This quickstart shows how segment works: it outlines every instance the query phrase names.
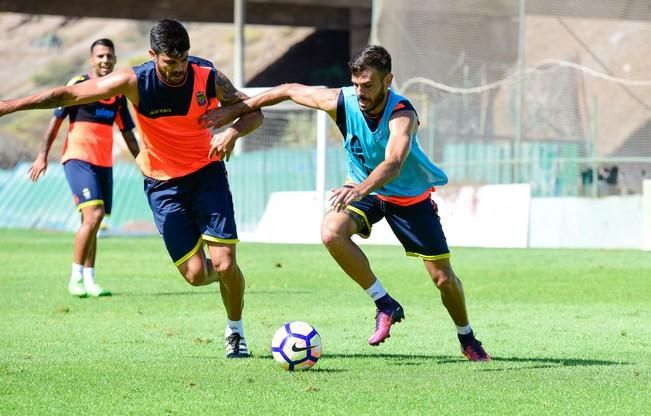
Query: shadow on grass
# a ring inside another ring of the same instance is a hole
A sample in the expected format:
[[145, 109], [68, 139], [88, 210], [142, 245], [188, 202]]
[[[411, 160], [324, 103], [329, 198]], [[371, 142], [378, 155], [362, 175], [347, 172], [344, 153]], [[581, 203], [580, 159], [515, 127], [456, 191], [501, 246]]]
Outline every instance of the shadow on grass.
[[[199, 289], [197, 290], [191, 290], [171, 292], [149, 292], [151, 293], [143, 292], [113, 292], [111, 296], [115, 297], [156, 297], [173, 296], [206, 295], [214, 295], [216, 290], [204, 289]], [[311, 290], [295, 289], [286, 289], [281, 289], [275, 290], [257, 289], [247, 289], [245, 296], [277, 294], [282, 292], [284, 294], [312, 294], [316, 291]], [[216, 288], [218, 286], [210, 286]]]
[[[608, 366], [629, 365], [632, 363], [605, 360], [570, 358], [538, 358], [516, 357], [492, 357], [493, 363], [510, 363], [537, 364], [534, 366], [526, 366], [515, 368], [482, 368], [481, 371], [503, 371], [515, 369], [548, 368], [559, 367], [592, 366]], [[327, 358], [362, 359], [385, 359], [391, 361], [396, 365], [420, 365], [434, 362], [437, 364], [451, 364], [469, 362], [463, 357], [459, 357], [447, 355], [431, 355], [391, 354], [382, 353], [378, 354], [366, 353], [360, 354], [327, 354]]]
[[481, 369], [481, 371], [507, 371], [517, 369], [529, 369], [563, 367], [592, 366], [614, 366], [629, 365], [632, 363], [621, 361], [621, 362], [605, 360], [570, 358], [534, 358], [512, 357], [493, 357], [493, 362], [520, 363], [531, 363], [537, 365], [531, 366], [526, 366], [514, 368], [491, 368]]
[[177, 296], [195, 296], [199, 295], [204, 296], [213, 296], [218, 292], [207, 290], [198, 290], [196, 291], [189, 291], [167, 292], [153, 292], [149, 293], [145, 292], [124, 292], [112, 293], [112, 297], [154, 297]]
[[268, 295], [270, 294], [275, 295], [281, 293], [285, 295], [290, 294], [312, 294], [316, 292], [316, 290], [302, 289], [281, 288], [275, 289], [263, 289], [247, 288], [245, 296], [254, 295]]
[[[324, 373], [342, 373], [350, 371], [345, 369], [325, 368], [319, 367], [315, 367], [308, 370], [309, 372]], [[317, 366], [319, 365], [318, 363]]]
[[[375, 360], [380, 359], [386, 360], [389, 366], [418, 366], [432, 364], [442, 365], [447, 364], [468, 364], [473, 370], [488, 372], [543, 369], [584, 366], [617, 366], [628, 365], [632, 363], [604, 360], [569, 358], [537, 358], [515, 357], [492, 357], [492, 363], [470, 363], [465, 357], [448, 355], [400, 354], [392, 354], [384, 353], [374, 354], [370, 353], [348, 354], [329, 353], [323, 356], [324, 359], [341, 359], [360, 360], [371, 359]], [[247, 359], [227, 360], [232, 362], [263, 361], [273, 361], [271, 354], [262, 353], [253, 355]], [[307, 372], [328, 373], [344, 373], [350, 371], [346, 369], [324, 367], [321, 363]], [[192, 358], [206, 360], [206, 356], [196, 356]], [[219, 360], [225, 360], [222, 356], [210, 357]], [[509, 363], [522, 364], [517, 366], [504, 365]]]
[[[272, 361], [274, 360], [271, 353], [267, 354], [258, 354], [252, 353], [250, 357], [246, 358], [232, 359], [226, 359], [222, 356], [209, 357], [199, 356], [193, 356], [192, 358], [203, 360], [207, 358], [213, 358], [217, 360], [226, 360], [232, 362], [238, 362], [261, 361]], [[342, 373], [350, 371], [345, 369], [332, 368], [328, 368], [318, 367], [322, 364], [317, 364], [317, 367], [305, 371], [305, 372], [330, 373]], [[304, 373], [302, 371], [295, 373]], [[329, 357], [333, 355], [328, 355]]]

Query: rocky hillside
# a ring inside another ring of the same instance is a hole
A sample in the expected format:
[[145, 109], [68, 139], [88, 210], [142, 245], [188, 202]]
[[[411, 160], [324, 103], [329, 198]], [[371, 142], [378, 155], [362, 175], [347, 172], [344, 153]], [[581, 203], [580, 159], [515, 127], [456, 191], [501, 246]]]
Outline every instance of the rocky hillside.
[[[0, 54], [3, 58], [0, 68], [0, 99], [27, 95], [45, 87], [64, 84], [72, 75], [87, 72], [88, 49], [93, 40], [103, 37], [111, 38], [115, 42], [118, 59], [118, 67], [141, 63], [147, 59], [149, 22], [118, 19], [72, 18], [57, 16], [39, 16], [10, 13], [0, 13]], [[13, 114], [0, 119], [0, 168], [12, 167], [18, 160], [31, 160], [38, 150], [43, 132], [51, 115], [50, 110], [39, 110]], [[311, 28], [278, 27], [250, 25], [246, 28], [245, 79], [252, 79], [282, 56], [295, 44], [302, 41], [315, 31]], [[187, 27], [191, 42], [191, 53], [212, 60], [219, 69], [232, 78], [233, 37], [234, 32], [231, 24], [188, 23]], [[52, 154], [56, 157], [63, 141], [61, 132]]]

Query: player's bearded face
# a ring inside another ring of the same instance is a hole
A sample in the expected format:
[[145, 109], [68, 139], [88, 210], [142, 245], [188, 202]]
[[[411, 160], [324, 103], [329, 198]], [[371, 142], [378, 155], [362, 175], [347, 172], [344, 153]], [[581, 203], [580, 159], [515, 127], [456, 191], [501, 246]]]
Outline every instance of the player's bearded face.
[[381, 76], [379, 72], [373, 69], [366, 69], [352, 76], [352, 82], [355, 88], [360, 108], [363, 112], [375, 115], [383, 110], [382, 106], [384, 104], [390, 82], [387, 78], [390, 74]]
[[91, 52], [90, 63], [96, 76], [100, 77], [112, 73], [117, 60], [113, 50], [109, 47], [102, 45], [96, 45]]
[[178, 56], [172, 56], [162, 53], [154, 53], [153, 59], [156, 65], [156, 69], [159, 76], [166, 84], [177, 85], [184, 83], [187, 75], [188, 61], [188, 51]]

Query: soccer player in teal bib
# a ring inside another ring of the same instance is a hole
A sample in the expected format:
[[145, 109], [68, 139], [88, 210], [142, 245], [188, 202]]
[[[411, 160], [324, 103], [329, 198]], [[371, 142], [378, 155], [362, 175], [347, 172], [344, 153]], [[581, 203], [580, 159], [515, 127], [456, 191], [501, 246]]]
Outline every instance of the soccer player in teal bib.
[[[312, 87], [296, 84], [284, 84], [232, 106], [219, 108], [208, 112], [202, 119], [207, 126], [219, 127], [248, 112], [289, 99], [301, 105], [325, 111], [335, 120], [344, 137], [344, 144], [348, 157], [348, 182], [332, 192], [332, 209], [327, 212], [322, 222], [321, 238], [330, 253], [344, 271], [367, 292], [376, 304], [375, 331], [367, 342], [375, 347], [389, 338], [391, 326], [405, 318], [403, 307], [389, 295], [371, 268], [368, 259], [351, 237], [356, 234], [366, 237], [370, 236], [372, 225], [385, 218], [409, 256], [421, 258], [432, 280], [439, 290], [444, 305], [456, 326], [462, 352], [470, 361], [490, 361], [490, 356], [475, 337], [469, 322], [462, 283], [453, 270], [449, 260], [450, 254], [438, 215], [436, 205], [430, 198], [433, 187], [445, 185], [448, 180], [444, 172], [431, 162], [420, 148], [417, 136], [418, 115], [409, 101], [392, 90], [391, 56], [382, 46], [369, 46], [353, 57], [349, 64], [352, 76], [352, 86], [335, 89]], [[223, 142], [223, 152], [232, 147]]]

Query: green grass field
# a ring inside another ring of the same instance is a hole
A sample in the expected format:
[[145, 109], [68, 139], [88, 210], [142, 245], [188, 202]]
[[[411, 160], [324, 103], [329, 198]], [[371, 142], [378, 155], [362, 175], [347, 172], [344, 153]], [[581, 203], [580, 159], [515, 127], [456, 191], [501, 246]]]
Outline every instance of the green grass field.
[[[465, 286], [470, 315], [477, 334], [494, 358], [492, 363], [469, 363], [460, 356], [453, 326], [419, 260], [405, 257], [399, 247], [367, 247], [367, 254], [386, 287], [405, 307], [407, 319], [392, 330], [392, 338], [376, 349], [365, 344], [373, 326], [374, 307], [368, 296], [346, 277], [321, 246], [242, 244], [238, 247], [239, 261], [247, 279], [245, 322], [247, 340], [255, 357], [247, 360], [225, 360], [222, 342], [225, 319], [216, 286], [192, 289], [176, 272], [159, 238], [109, 238], [99, 240], [98, 282], [115, 292], [111, 298], [76, 299], [66, 293], [71, 257], [72, 235], [0, 229], [0, 415], [222, 415], [367, 415], [582, 414], [632, 415], [651, 414], [651, 253], [634, 251], [453, 249], [453, 263]], [[301, 373], [284, 372], [271, 358], [269, 343], [276, 328], [288, 320], [306, 320], [315, 326], [322, 336], [325, 354], [313, 370]]]

